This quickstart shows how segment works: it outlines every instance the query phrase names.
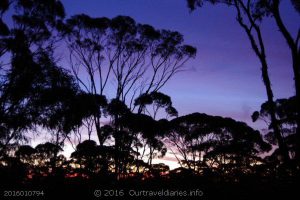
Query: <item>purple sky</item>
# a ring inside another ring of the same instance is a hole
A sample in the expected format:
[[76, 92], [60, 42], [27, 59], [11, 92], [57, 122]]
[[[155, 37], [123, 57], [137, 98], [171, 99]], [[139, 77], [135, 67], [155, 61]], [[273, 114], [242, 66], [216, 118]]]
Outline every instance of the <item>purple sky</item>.
[[[111, 18], [120, 15], [129, 15], [139, 23], [146, 23], [158, 28], [168, 29], [178, 31], [184, 35], [185, 42], [196, 47], [198, 51], [196, 59], [190, 61], [187, 65], [187, 70], [173, 78], [162, 91], [171, 96], [174, 105], [178, 110], [180, 115], [196, 112], [204, 112], [208, 114], [227, 116], [244, 121], [255, 127], [260, 125], [251, 123], [251, 113], [260, 108], [260, 104], [266, 100], [266, 96], [260, 73], [260, 64], [252, 49], [245, 33], [235, 20], [235, 10], [225, 6], [212, 6], [208, 4], [190, 14], [185, 0], [87, 0], [83, 1], [77, 0], [62, 0], [68, 16], [81, 13], [87, 14], [94, 17], [99, 17], [103, 16]], [[276, 98], [288, 97], [294, 94], [293, 77], [289, 50], [284, 40], [271, 18], [264, 21], [262, 30], [267, 50], [267, 55], [274, 92]], [[283, 19], [294, 36], [299, 25], [300, 17], [291, 6], [289, 1], [282, 1], [281, 11]]]

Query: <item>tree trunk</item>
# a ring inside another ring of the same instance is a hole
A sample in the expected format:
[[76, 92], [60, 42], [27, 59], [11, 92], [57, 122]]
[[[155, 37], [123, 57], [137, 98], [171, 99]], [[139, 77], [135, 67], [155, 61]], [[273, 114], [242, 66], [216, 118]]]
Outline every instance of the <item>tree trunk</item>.
[[296, 40], [294, 41], [291, 35], [288, 31], [283, 22], [280, 15], [279, 6], [279, 0], [274, 0], [272, 10], [273, 15], [277, 25], [279, 29], [286, 41], [291, 51], [292, 56], [293, 68], [294, 77], [296, 94], [296, 99], [297, 105], [296, 109], [297, 115], [296, 124], [297, 122], [296, 137], [296, 154], [295, 158], [299, 163], [300, 161], [300, 105], [300, 54], [300, 50], [297, 46], [299, 41], [300, 33], [300, 29]]
[[103, 145], [103, 139], [101, 133], [101, 128], [99, 123], [98, 125], [98, 121], [97, 123], [95, 119], [96, 124], [95, 122], [96, 131], [99, 142], [100, 147], [103, 147], [104, 143]]
[[265, 58], [260, 57], [262, 68], [261, 67], [263, 82], [264, 82], [267, 94], [268, 102], [270, 106], [271, 126], [273, 128], [274, 134], [277, 140], [279, 148], [280, 153], [282, 157], [282, 160], [285, 164], [288, 160], [289, 162], [289, 156], [287, 146], [285, 142], [284, 143], [284, 139], [281, 134], [279, 126], [279, 123], [276, 117], [276, 111], [275, 104], [273, 98], [273, 92], [271, 86], [271, 84], [268, 72], [268, 67]]
[[[268, 67], [263, 39], [261, 33], [260, 27], [256, 23], [254, 19], [249, 6], [244, 4], [243, 0], [235, 0], [234, 3], [236, 9], [238, 13], [237, 16], [237, 20], [240, 25], [245, 31], [251, 43], [252, 48], [259, 59], [261, 64], [261, 68], [263, 81], [266, 89], [268, 101], [270, 105], [271, 127], [273, 128], [274, 134], [277, 140], [279, 148], [280, 153], [282, 157], [282, 161], [286, 163], [289, 159], [288, 149], [281, 134], [278, 121], [276, 115], [276, 111], [275, 104], [273, 98], [274, 98], [268, 71]], [[244, 21], [243, 16], [242, 18], [242, 13], [245, 13], [246, 17], [251, 25], [247, 25]], [[252, 30], [257, 35], [257, 39], [253, 36]]]

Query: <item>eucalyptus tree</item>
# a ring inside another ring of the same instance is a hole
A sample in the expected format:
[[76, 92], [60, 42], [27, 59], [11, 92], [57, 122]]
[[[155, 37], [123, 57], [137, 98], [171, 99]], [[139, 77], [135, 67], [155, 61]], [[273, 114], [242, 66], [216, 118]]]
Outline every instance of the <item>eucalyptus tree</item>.
[[[295, 96], [285, 99], [278, 99], [275, 101], [276, 109], [276, 115], [279, 120], [279, 123], [282, 135], [288, 147], [289, 154], [292, 159], [294, 159], [296, 155], [296, 145], [297, 141], [296, 137], [297, 121], [297, 101]], [[270, 118], [270, 111], [269, 113], [270, 106], [268, 102], [266, 102], [261, 105], [261, 109], [259, 111], [255, 111], [252, 115], [252, 119], [254, 123], [258, 120], [264, 121], [268, 127], [271, 123]], [[264, 137], [269, 143], [273, 145], [277, 145], [277, 142], [272, 131], [272, 130], [268, 132], [267, 132]], [[276, 154], [279, 154], [278, 150], [276, 150]], [[278, 157], [277, 160], [278, 162]]]
[[[136, 23], [132, 18], [125, 16], [120, 16], [110, 19], [104, 17], [100, 18], [95, 18], [82, 14], [73, 16], [66, 21], [65, 28], [62, 32], [70, 52], [70, 60], [73, 72], [82, 89], [88, 93], [102, 95], [111, 95], [115, 99], [124, 102], [133, 111], [133, 102], [136, 97], [143, 93], [147, 94], [161, 89], [167, 82], [170, 78], [180, 71], [188, 60], [196, 55], [196, 48], [183, 44], [183, 36], [177, 32], [165, 30], [157, 30], [149, 25]], [[99, 114], [93, 116], [95, 127], [99, 138], [100, 126], [101, 110]]]
[[76, 146], [76, 150], [71, 154], [71, 158], [75, 159], [74, 163], [79, 164], [81, 170], [89, 175], [98, 174], [102, 174], [106, 175], [113, 170], [113, 164], [114, 150], [112, 146], [103, 146], [97, 145], [96, 141], [90, 140], [86, 140]]
[[[5, 61], [6, 65], [1, 67], [0, 112], [0, 126], [1, 154], [9, 143], [26, 139], [25, 131], [33, 130], [40, 125], [44, 127], [62, 130], [69, 130], [70, 125], [77, 125], [79, 120], [75, 120], [61, 121], [57, 119], [64, 114], [64, 119], [72, 116], [66, 116], [66, 109], [62, 114], [62, 109], [71, 107], [71, 99], [77, 98], [80, 92], [73, 79], [68, 72], [58, 65], [54, 54], [55, 46], [57, 39], [57, 28], [59, 28], [65, 14], [64, 9], [60, 1], [54, 0], [17, 0], [15, 1], [1, 1], [0, 12], [1, 10], [1, 27], [5, 26], [7, 30], [4, 35], [2, 31], [0, 40], [1, 58], [0, 62]], [[10, 7], [12, 10], [11, 14], [12, 22], [9, 26], [2, 21], [2, 14]], [[71, 122], [73, 124], [66, 124]]]
[[[164, 109], [166, 114], [167, 114], [166, 118], [170, 117], [174, 117], [178, 116], [178, 113], [176, 109], [172, 106], [172, 102], [170, 97], [160, 92], [152, 92], [148, 94], [146, 93], [141, 94], [138, 98], [136, 98], [134, 102], [134, 106], [138, 106], [139, 108], [139, 113], [142, 113], [147, 114], [153, 118], [155, 120], [160, 109]], [[148, 107], [153, 107], [149, 109]]]
[[[168, 127], [168, 123], [169, 123], [167, 119], [163, 119], [156, 121], [157, 115], [162, 108], [167, 115], [166, 118], [171, 117], [177, 117], [178, 113], [176, 109], [172, 106], [172, 102], [170, 97], [160, 92], [155, 91], [148, 94], [146, 93], [141, 94], [138, 98], [136, 98], [133, 105], [138, 107], [138, 117], [142, 120], [138, 123], [143, 125], [144, 129], [136, 132], [135, 138], [141, 138], [134, 144], [137, 151], [139, 146], [143, 148], [141, 155], [141, 159], [144, 157], [146, 149], [149, 148], [148, 159], [148, 165], [152, 168], [152, 162], [153, 158], [157, 157], [159, 158], [163, 157], [167, 153], [167, 149], [166, 145], [162, 141], [164, 135]], [[142, 117], [146, 114], [151, 117]], [[148, 131], [152, 129], [154, 131]]]
[[[167, 149], [166, 145], [162, 141], [162, 137], [163, 139], [165, 133], [166, 133], [168, 121], [163, 119], [156, 121], [150, 116], [143, 114], [139, 114], [129, 113], [118, 120], [117, 123], [122, 124], [123, 127], [129, 130], [128, 134], [132, 137], [129, 144], [135, 156], [135, 160], [142, 160], [147, 159], [147, 164], [151, 167], [153, 158], [161, 158], [166, 155]], [[137, 168], [138, 170], [138, 165]]]
[[238, 170], [246, 174], [253, 164], [254, 165], [260, 161], [258, 155], [263, 152], [271, 150], [271, 146], [263, 140], [259, 132], [259, 131], [254, 130], [245, 123], [236, 121], [230, 118], [226, 118], [198, 113], [194, 113], [188, 115], [176, 118], [171, 121], [171, 126], [167, 135], [165, 141], [171, 145], [170, 149], [181, 165], [201, 173], [206, 169], [208, 169], [230, 174], [234, 170]]
[[15, 153], [15, 156], [23, 163], [27, 164], [31, 167], [33, 167], [35, 163], [35, 158], [36, 150], [32, 147], [28, 145], [22, 145], [22, 147], [21, 145]]
[[[129, 115], [131, 112], [130, 110], [124, 102], [117, 99], [112, 99], [110, 103], [107, 106], [106, 111], [113, 119], [111, 123], [112, 131], [110, 134], [113, 136], [114, 142], [114, 156], [115, 172], [117, 176], [117, 178], [119, 178], [121, 173], [126, 173], [127, 169], [126, 169], [128, 164], [133, 160], [132, 154], [131, 143], [133, 139], [131, 132], [126, 129], [124, 125], [120, 120]], [[98, 140], [102, 141], [103, 136], [101, 136]]]
[[[270, 6], [270, 4], [273, 4], [273, 1], [257, 0], [253, 1], [249, 0], [187, 0], [189, 8], [193, 10], [198, 7], [201, 7], [205, 2], [209, 2], [213, 4], [217, 4], [219, 3], [227, 5], [234, 8], [236, 12], [236, 19], [241, 28], [244, 30], [251, 44], [253, 50], [255, 54], [259, 59], [261, 66], [261, 72], [267, 95], [267, 99], [270, 105], [270, 114], [272, 123], [271, 127], [276, 138], [278, 143], [279, 149], [284, 161], [285, 162], [289, 161], [289, 157], [287, 147], [282, 137], [279, 126], [278, 120], [276, 117], [275, 109], [274, 96], [269, 75], [269, 67], [266, 56], [266, 52], [265, 45], [261, 31], [260, 23], [263, 17], [267, 14], [266, 10], [266, 6]], [[276, 0], [274, 2], [278, 4], [280, 2]], [[295, 73], [299, 74], [299, 70]]]
[[[261, 18], [265, 16], [270, 16], [274, 19], [279, 30], [282, 35], [287, 43], [291, 53], [293, 74], [294, 74], [295, 96], [298, 104], [300, 104], [300, 25], [295, 36], [294, 37], [291, 31], [289, 31], [288, 26], [282, 18], [282, 14], [280, 8], [282, 2], [281, 0], [277, 0], [265, 1], [261, 0], [256, 3], [255, 14]], [[297, 128], [296, 130], [297, 134], [295, 135], [297, 143], [296, 148], [296, 159], [300, 162], [300, 109], [298, 105], [295, 109], [296, 109], [298, 118], [296, 118]], [[300, 5], [299, 1], [295, 0], [291, 0], [291, 2], [298, 14], [300, 14]]]

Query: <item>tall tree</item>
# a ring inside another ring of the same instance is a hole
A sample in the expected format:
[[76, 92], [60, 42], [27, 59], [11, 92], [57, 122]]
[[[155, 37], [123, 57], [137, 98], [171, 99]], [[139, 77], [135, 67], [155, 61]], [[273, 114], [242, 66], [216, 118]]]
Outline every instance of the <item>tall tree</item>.
[[[289, 31], [281, 16], [280, 5], [282, 1], [281, 0], [277, 0], [265, 1], [261, 0], [256, 3], [256, 15], [262, 17], [266, 15], [270, 15], [274, 18], [278, 28], [282, 35], [286, 41], [290, 49], [292, 58], [292, 65], [294, 76], [296, 100], [300, 106], [300, 40], [300, 28], [299, 26], [297, 34], [294, 38]], [[296, 151], [296, 158], [300, 163], [300, 108], [298, 105], [296, 108], [298, 117], [297, 118], [297, 123], [296, 136], [297, 140]], [[291, 0], [292, 3], [298, 13], [300, 13], [300, 5], [299, 1]]]
[[[101, 95], [113, 93], [114, 102], [121, 101], [127, 105], [133, 111], [133, 100], [142, 93], [149, 93], [160, 90], [167, 82], [170, 78], [180, 71], [188, 60], [196, 55], [196, 48], [183, 44], [183, 37], [179, 32], [164, 30], [157, 30], [149, 25], [136, 23], [133, 19], [127, 16], [118, 16], [112, 19], [104, 18], [94, 18], [83, 14], [72, 17], [66, 21], [65, 29], [62, 32], [70, 52], [70, 58], [73, 73], [84, 91], [94, 95]], [[95, 127], [99, 141], [101, 140], [101, 128], [100, 119], [102, 115], [100, 109], [98, 114], [93, 116]], [[111, 117], [116, 118], [116, 116]]]
[[263, 37], [261, 32], [260, 25], [261, 15], [257, 15], [256, 8], [256, 3], [261, 1], [239, 0], [187, 0], [189, 8], [193, 10], [197, 7], [202, 6], [204, 2], [217, 3], [223, 3], [230, 6], [234, 7], [237, 13], [236, 19], [239, 24], [246, 33], [251, 44], [252, 48], [259, 60], [261, 64], [261, 72], [267, 95], [267, 98], [270, 105], [271, 127], [277, 140], [279, 148], [283, 161], [285, 162], [289, 161], [289, 157], [288, 150], [280, 131], [278, 120], [276, 117], [275, 105], [274, 100], [274, 96], [269, 75], [269, 68], [266, 56], [265, 43], [264, 45]]
[[[1, 55], [6, 54], [5, 61], [7, 64], [4, 69], [1, 65], [0, 112], [0, 137], [1, 145], [0, 150], [2, 152], [10, 142], [17, 142], [25, 138], [24, 132], [34, 129], [38, 124], [48, 128], [58, 128], [65, 131], [71, 127], [70, 120], [59, 121], [64, 113], [61, 113], [62, 108], [70, 108], [70, 101], [79, 93], [79, 89], [67, 71], [58, 66], [54, 54], [54, 45], [57, 40], [55, 31], [64, 17], [64, 9], [60, 1], [54, 0], [28, 0], [18, 0], [16, 1], [1, 1], [0, 7], [1, 15], [8, 9], [8, 5], [14, 8], [12, 16], [13, 22], [11, 27], [6, 26], [9, 31], [1, 35], [0, 41]], [[74, 115], [68, 116], [64, 115], [62, 119], [69, 118]], [[72, 126], [79, 121], [72, 120]], [[4, 57], [2, 55], [0, 63]]]

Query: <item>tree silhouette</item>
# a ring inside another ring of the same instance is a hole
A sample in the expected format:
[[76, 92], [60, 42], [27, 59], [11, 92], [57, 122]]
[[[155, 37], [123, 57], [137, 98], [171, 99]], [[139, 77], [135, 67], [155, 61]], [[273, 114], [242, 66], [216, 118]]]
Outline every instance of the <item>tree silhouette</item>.
[[275, 109], [274, 97], [272, 89], [268, 70], [269, 68], [266, 57], [266, 53], [265, 46], [262, 35], [260, 25], [261, 18], [267, 13], [261, 13], [260, 8], [264, 9], [269, 2], [259, 0], [252, 2], [249, 0], [245, 1], [241, 0], [228, 0], [222, 1], [208, 0], [204, 1], [200, 0], [187, 0], [189, 8], [193, 10], [197, 7], [201, 7], [204, 2], [219, 3], [223, 3], [230, 6], [234, 7], [237, 13], [236, 18], [237, 21], [241, 27], [246, 33], [250, 41], [252, 48], [259, 60], [261, 64], [261, 72], [267, 95], [267, 98], [270, 105], [270, 112], [272, 124], [273, 131], [276, 138], [278, 142], [280, 152], [283, 158], [284, 162], [286, 162], [290, 159], [288, 153], [287, 147], [282, 138], [279, 127], [278, 119], [276, 118]]
[[75, 159], [76, 159], [76, 163], [80, 165], [80, 169], [84, 170], [87, 174], [88, 175], [90, 176], [96, 173], [103, 172], [108, 173], [109, 164], [111, 161], [113, 154], [108, 152], [110, 147], [100, 146], [98, 146], [95, 141], [91, 140], [87, 140], [77, 145], [76, 150], [76, 151], [72, 153], [71, 157]]
[[[261, 20], [266, 16], [270, 16], [274, 19], [277, 26], [282, 35], [286, 41], [290, 49], [292, 58], [292, 67], [294, 75], [295, 86], [296, 98], [299, 105], [300, 101], [300, 57], [300, 42], [299, 44], [300, 36], [300, 28], [295, 38], [293, 38], [292, 33], [288, 31], [288, 26], [283, 22], [281, 15], [280, 5], [282, 1], [278, 0], [265, 1], [261, 0], [256, 0], [252, 9], [253, 9], [253, 15]], [[298, 117], [297, 120], [297, 133], [298, 141], [300, 141], [300, 117]], [[299, 2], [291, 0], [291, 2], [297, 12], [299, 13]], [[297, 145], [297, 154], [296, 156], [299, 162], [300, 156], [300, 142]], [[300, 109], [296, 107], [298, 116], [300, 116]]]
[[153, 164], [151, 168], [150, 172], [154, 179], [155, 178], [159, 178], [163, 175], [169, 172], [170, 168], [169, 170], [169, 166], [168, 166], [163, 163], [159, 163], [157, 164]]
[[[295, 83], [296, 97], [297, 103], [300, 104], [300, 41], [299, 43], [300, 37], [300, 29], [299, 27], [297, 35], [295, 39], [293, 38], [291, 33], [288, 30], [281, 17], [279, 6], [280, 6], [281, 1], [277, 0], [273, 0], [268, 4], [263, 7], [264, 8], [269, 12], [271, 13], [274, 18], [276, 22], [277, 26], [285, 39], [290, 49], [292, 57], [294, 78]], [[296, 142], [297, 140], [296, 147], [296, 158], [300, 163], [300, 110], [299, 105], [297, 108], [296, 106], [297, 114], [297, 118]], [[292, 2], [294, 6], [298, 13], [300, 12], [299, 2], [292, 0]]]
[[34, 154], [36, 154], [37, 150], [32, 147], [28, 145], [24, 145], [19, 147], [15, 154], [16, 156], [21, 162], [26, 163], [32, 166], [36, 163], [34, 161], [35, 157], [34, 159]]
[[[297, 109], [296, 111], [297, 104], [296, 97], [294, 96], [287, 99], [278, 99], [275, 101], [276, 109], [276, 115], [279, 120], [279, 121], [281, 132], [286, 143], [288, 147], [289, 153], [289, 154], [293, 159], [295, 158], [296, 142], [297, 115]], [[267, 123], [267, 124], [270, 128], [270, 106], [267, 101], [261, 105], [261, 107], [260, 111], [255, 111], [252, 115], [252, 119], [254, 122], [258, 120], [262, 120]], [[274, 138], [274, 133], [273, 135], [272, 130], [269, 131], [271, 132], [266, 133], [265, 137], [271, 144], [276, 145], [277, 143], [276, 138]], [[279, 154], [278, 149], [275, 153], [275, 154]]]
[[[246, 173], [249, 168], [260, 160], [257, 156], [260, 152], [269, 151], [272, 147], [263, 140], [259, 132], [252, 129], [244, 123], [236, 121], [232, 119], [198, 113], [195, 113], [177, 118], [171, 121], [172, 127], [165, 141], [169, 143], [177, 150], [172, 150], [175, 156], [178, 160], [180, 164], [194, 170], [199, 173], [202, 173], [207, 168], [221, 172], [225, 174], [233, 174], [227, 170], [238, 170], [242, 173]], [[181, 159], [177, 156], [180, 155]]]
[[[272, 15], [291, 48], [294, 60], [294, 69], [299, 57], [295, 58], [294, 45], [298, 46], [299, 37], [290, 42], [290, 35], [281, 22], [279, 7], [280, 2], [276, 0], [266, 1], [219, 0], [189, 0], [189, 6], [194, 9], [206, 2], [228, 4], [237, 10], [237, 22], [245, 30], [254, 51], [261, 61], [263, 79], [269, 99], [252, 116], [253, 121], [262, 120], [266, 122], [269, 129], [264, 136], [246, 124], [230, 118], [209, 115], [202, 113], [194, 113], [179, 117], [170, 97], [159, 90], [177, 73], [181, 71], [188, 60], [195, 56], [196, 48], [183, 44], [183, 36], [176, 31], [160, 30], [146, 24], [139, 24], [129, 16], [118, 16], [112, 19], [91, 17], [84, 14], [73, 16], [64, 21], [65, 12], [60, 0], [1, 0], [0, 6], [0, 183], [2, 188], [11, 190], [44, 188], [51, 197], [64, 190], [69, 191], [68, 196], [89, 197], [84, 191], [90, 191], [99, 186], [107, 188], [116, 195], [122, 196], [123, 190], [137, 188], [151, 190], [159, 188], [181, 189], [202, 187], [206, 194], [224, 198], [223, 194], [234, 193], [236, 196], [263, 193], [276, 195], [284, 192], [284, 198], [299, 181], [299, 167], [296, 162], [297, 156], [298, 117], [298, 96], [274, 101], [268, 73], [265, 50], [260, 28], [260, 22], [266, 15]], [[170, 151], [181, 166], [173, 171], [164, 163], [154, 164], [156, 158], [162, 158]], [[61, 62], [56, 56], [58, 46], [68, 47], [72, 74], [66, 69], [65, 62]], [[34, 148], [28, 145], [30, 133], [35, 137], [41, 130], [52, 138], [39, 144]], [[60, 153], [68, 142], [72, 144], [74, 151], [69, 158]], [[7, 16], [13, 18], [11, 23], [4, 22]], [[292, 1], [297, 12], [299, 6], [296, 1]], [[114, 188], [122, 188], [122, 193], [115, 192]], [[93, 140], [93, 133], [97, 133], [97, 142]], [[86, 131], [88, 140], [83, 139]], [[292, 160], [287, 162], [289, 155]]]
[[144, 156], [148, 157], [147, 163], [151, 168], [153, 158], [157, 157], [159, 158], [163, 157], [166, 153], [167, 149], [163, 142], [161, 141], [167, 129], [165, 126], [165, 121], [164, 119], [157, 121], [151, 117], [147, 115], [141, 114], [128, 113], [128, 114], [119, 119], [117, 123], [122, 125], [124, 128], [128, 129], [128, 133], [131, 135], [132, 139], [130, 142], [130, 146], [135, 150], [136, 158], [138, 160], [143, 160]]
[[[143, 24], [137, 24], [132, 18], [125, 16], [118, 16], [112, 19], [104, 18], [93, 18], [84, 14], [73, 16], [67, 20], [64, 30], [62, 33], [66, 41], [70, 51], [70, 59], [72, 67], [72, 71], [83, 90], [91, 94], [95, 94], [103, 95], [107, 90], [114, 91], [115, 95], [114, 99], [124, 102], [132, 110], [133, 101], [139, 93], [143, 93], [147, 94], [153, 91], [157, 91], [162, 88], [171, 77], [181, 70], [184, 64], [191, 58], [195, 56], [196, 48], [183, 44], [183, 36], [177, 32], [162, 30], [156, 30], [152, 26]], [[101, 140], [101, 130], [100, 122], [101, 114], [100, 110], [98, 115], [92, 116], [99, 141]], [[107, 82], [114, 81], [113, 89]], [[89, 82], [83, 81], [86, 74]], [[168, 112], [175, 111], [171, 107]]]
[[51, 173], [49, 172], [55, 173], [56, 171], [55, 172], [57, 165], [57, 157], [59, 152], [63, 150], [61, 147], [55, 144], [49, 142], [45, 142], [47, 143], [37, 145], [35, 149], [36, 149], [37, 153], [37, 157], [38, 165], [47, 171], [46, 172]]
[[[55, 31], [58, 25], [64, 16], [64, 11], [60, 1], [48, 0], [50, 1], [20, 1], [9, 2], [15, 7], [15, 13], [12, 17], [14, 23], [8, 35], [1, 36], [1, 52], [7, 54], [11, 54], [11, 61], [9, 67], [5, 69], [1, 68], [1, 89], [0, 104], [1, 132], [0, 136], [1, 142], [1, 153], [10, 142], [18, 142], [25, 138], [24, 132], [32, 130], [37, 126], [41, 126], [51, 130], [55, 130], [56, 139], [61, 132], [68, 133], [75, 126], [80, 125], [81, 119], [87, 116], [89, 113], [78, 115], [75, 108], [74, 101], [76, 104], [80, 92], [78, 87], [67, 71], [58, 66], [54, 56]], [[86, 109], [88, 113], [92, 109]], [[2, 10], [5, 11], [6, 7]]]
[[[145, 93], [141, 95], [137, 98], [135, 99], [134, 106], [139, 106], [139, 113], [143, 112], [144, 113], [149, 115], [153, 117], [153, 119], [156, 119], [159, 109], [164, 108], [166, 113], [167, 113], [167, 117], [169, 116], [173, 117], [178, 116], [178, 113], [176, 109], [172, 106], [172, 102], [170, 97], [160, 92], [152, 92], [149, 94]], [[147, 105], [152, 105], [152, 110], [149, 111], [147, 108]]]

